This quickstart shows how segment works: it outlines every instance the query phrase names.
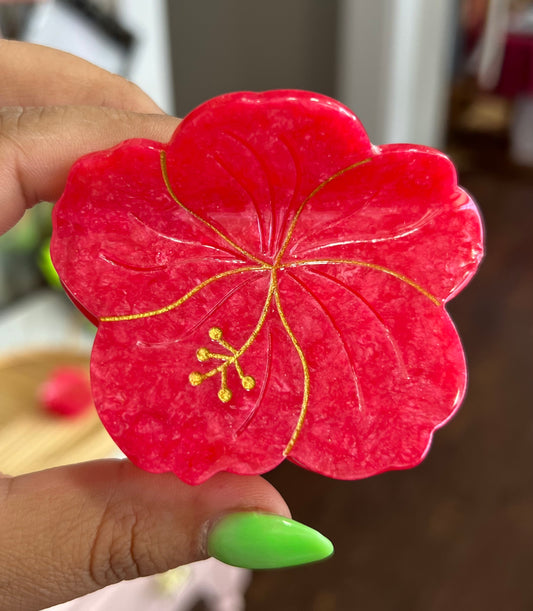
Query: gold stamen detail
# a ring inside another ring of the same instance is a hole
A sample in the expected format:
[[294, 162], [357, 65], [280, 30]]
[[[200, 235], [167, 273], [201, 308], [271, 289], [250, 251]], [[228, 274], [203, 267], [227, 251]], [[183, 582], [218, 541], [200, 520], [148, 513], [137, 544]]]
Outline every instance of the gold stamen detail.
[[230, 401], [232, 397], [232, 393], [227, 386], [227, 363], [221, 368], [221, 387], [218, 393], [218, 397], [222, 402], [226, 403]]
[[219, 354], [210, 352], [207, 348], [199, 348], [196, 353], [198, 360], [203, 361], [212, 358], [218, 360], [223, 360], [222, 364], [205, 373], [193, 372], [189, 375], [189, 381], [193, 386], [197, 386], [202, 383], [205, 379], [212, 377], [218, 373], [221, 373], [221, 387], [218, 393], [219, 399], [224, 402], [230, 401], [232, 395], [231, 391], [227, 388], [227, 368], [233, 364], [241, 380], [241, 384], [245, 390], [250, 390], [254, 388], [256, 383], [253, 377], [245, 374], [238, 360], [254, 342], [262, 328], [269, 310], [274, 292], [274, 286], [275, 278], [271, 277], [268, 294], [259, 319], [254, 329], [247, 340], [240, 349], [236, 349], [224, 339], [222, 330], [218, 327], [214, 327], [210, 328], [208, 334], [211, 339], [226, 348], [232, 354], [228, 355]]
[[245, 390], [250, 390], [254, 388], [256, 383], [254, 378], [251, 376], [241, 376], [241, 381], [242, 385]]

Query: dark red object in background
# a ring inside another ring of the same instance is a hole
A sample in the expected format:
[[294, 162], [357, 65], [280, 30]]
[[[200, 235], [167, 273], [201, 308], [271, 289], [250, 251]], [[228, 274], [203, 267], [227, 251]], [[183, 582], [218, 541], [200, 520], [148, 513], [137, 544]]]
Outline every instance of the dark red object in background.
[[448, 159], [433, 149], [408, 145], [372, 146], [357, 118], [341, 104], [320, 95], [294, 91], [275, 91], [262, 94], [240, 93], [217, 97], [185, 117], [168, 145], [136, 139], [82, 159], [73, 168], [65, 192], [54, 211], [53, 262], [68, 293], [99, 326], [92, 359], [93, 394], [102, 421], [124, 453], [136, 464], [150, 471], [173, 471], [187, 483], [199, 483], [220, 470], [246, 474], [268, 472], [286, 457], [302, 466], [335, 478], [354, 479], [420, 463], [428, 449], [433, 431], [451, 417], [463, 398], [467, 372], [459, 338], [443, 306], [471, 279], [482, 257], [482, 231], [479, 213], [469, 196], [457, 186], [455, 172]]
[[513, 98], [520, 95], [526, 95], [533, 96], [533, 34], [516, 34], [510, 33], [507, 37], [505, 45], [505, 52], [501, 70], [500, 78], [495, 92], [504, 96]]
[[88, 373], [83, 368], [74, 367], [62, 367], [54, 370], [46, 381], [39, 389], [39, 401], [45, 410], [56, 415], [74, 417], [84, 413], [92, 406], [92, 398]]

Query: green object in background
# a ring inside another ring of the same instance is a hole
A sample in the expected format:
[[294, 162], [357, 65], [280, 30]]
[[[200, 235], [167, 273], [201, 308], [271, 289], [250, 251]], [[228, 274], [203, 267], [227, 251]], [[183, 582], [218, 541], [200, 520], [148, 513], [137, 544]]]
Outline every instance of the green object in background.
[[50, 240], [47, 240], [41, 247], [38, 256], [38, 265], [45, 279], [50, 286], [54, 288], [62, 288], [62, 286], [58, 275], [53, 265], [50, 254]]
[[52, 204], [48, 202], [44, 202], [27, 211], [17, 225], [4, 234], [0, 236], [0, 308], [29, 294], [43, 285], [43, 272], [39, 267], [39, 261], [41, 248], [44, 242], [47, 242], [51, 234], [51, 217]]
[[252, 569], [269, 569], [301, 565], [324, 559], [333, 554], [333, 544], [319, 532], [303, 524], [281, 516], [254, 512], [238, 512], [223, 517], [213, 528], [208, 538], [208, 553], [222, 562], [235, 566]]

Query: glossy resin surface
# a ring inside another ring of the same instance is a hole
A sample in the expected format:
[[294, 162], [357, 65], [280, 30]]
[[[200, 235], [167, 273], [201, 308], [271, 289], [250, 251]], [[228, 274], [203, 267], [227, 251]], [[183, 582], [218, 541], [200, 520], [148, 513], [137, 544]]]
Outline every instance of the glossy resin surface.
[[325, 96], [297, 91], [225, 94], [202, 105], [183, 120], [168, 144], [136, 139], [81, 159], [73, 167], [64, 193], [54, 210], [53, 261], [66, 289], [80, 309], [98, 325], [91, 370], [94, 399], [102, 421], [121, 449], [136, 465], [153, 472], [172, 471], [187, 483], [200, 483], [220, 470], [246, 474], [267, 472], [286, 458], [329, 477], [355, 479], [420, 463], [428, 449], [433, 431], [450, 418], [461, 402], [467, 379], [461, 343], [444, 306], [472, 277], [482, 257], [482, 225], [477, 207], [457, 185], [455, 171], [448, 158], [433, 149], [408, 145], [372, 146], [359, 120], [344, 106]]

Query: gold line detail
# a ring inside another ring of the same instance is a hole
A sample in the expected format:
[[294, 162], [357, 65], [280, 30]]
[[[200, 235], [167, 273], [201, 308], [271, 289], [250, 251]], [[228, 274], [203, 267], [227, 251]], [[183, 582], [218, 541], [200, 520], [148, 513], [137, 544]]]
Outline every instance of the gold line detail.
[[160, 159], [161, 171], [165, 185], [169, 194], [176, 203], [184, 210], [201, 222], [227, 243], [231, 245], [235, 249], [246, 257], [262, 265], [270, 267], [268, 263], [255, 256], [237, 244], [210, 223], [181, 203], [173, 191], [169, 180], [166, 159], [166, 154], [163, 149], [160, 153]]
[[418, 284], [406, 276], [393, 270], [377, 264], [362, 261], [338, 259], [319, 259], [317, 260], [306, 260], [296, 261], [282, 265], [281, 267], [286, 268], [310, 265], [329, 264], [339, 264], [354, 265], [371, 269], [377, 270], [392, 276], [404, 282], [425, 296], [436, 305], [439, 306], [443, 304], [438, 298]]
[[221, 345], [234, 355], [238, 352], [227, 342], [221, 337], [216, 339], [219, 343]]
[[199, 361], [204, 362], [212, 358], [224, 361], [220, 365], [212, 369], [205, 373], [194, 371], [189, 374], [189, 381], [193, 386], [197, 386], [202, 383], [205, 379], [212, 377], [218, 373], [221, 373], [221, 388], [218, 394], [220, 400], [226, 403], [230, 401], [232, 397], [232, 393], [227, 386], [227, 370], [229, 366], [234, 365], [241, 380], [242, 387], [246, 390], [250, 390], [255, 387], [255, 379], [249, 375], [245, 375], [243, 370], [238, 360], [242, 356], [255, 340], [260, 332], [263, 326], [267, 316], [275, 289], [274, 282], [274, 271], [273, 269], [267, 297], [257, 324], [245, 343], [237, 350], [228, 342], [224, 340], [222, 331], [219, 327], [214, 327], [209, 330], [209, 336], [211, 340], [215, 341], [227, 349], [230, 355], [225, 355], [212, 353], [206, 348], [199, 348], [197, 352], [197, 357]]
[[243, 346], [233, 355], [233, 359], [239, 358], [250, 346], [255, 340], [262, 328], [266, 318], [275, 290], [275, 271], [272, 269], [272, 275], [266, 301], [257, 324], [250, 336]]
[[297, 423], [289, 441], [283, 452], [283, 456], [287, 457], [292, 450], [300, 434], [307, 412], [310, 390], [310, 378], [309, 367], [302, 349], [298, 341], [289, 325], [284, 312], [282, 308], [275, 269], [272, 273], [274, 290], [274, 295], [277, 308], [279, 315], [284, 327], [292, 342], [299, 356], [302, 366], [304, 378], [304, 389], [301, 409]]
[[268, 268], [260, 267], [243, 267], [220, 273], [205, 280], [176, 301], [160, 309], [134, 314], [110, 316], [99, 318], [100, 322], [113, 322], [120, 321], [135, 320], [163, 314], [181, 305], [191, 297], [211, 283], [222, 278], [239, 273], [251, 271], [262, 271]]
[[357, 167], [370, 162], [372, 158], [367, 158], [340, 170], [332, 175], [317, 186], [303, 201], [297, 211], [292, 221], [284, 241], [276, 257], [275, 266], [278, 266], [287, 248], [299, 218], [305, 206], [314, 196], [331, 182], [351, 170]]

